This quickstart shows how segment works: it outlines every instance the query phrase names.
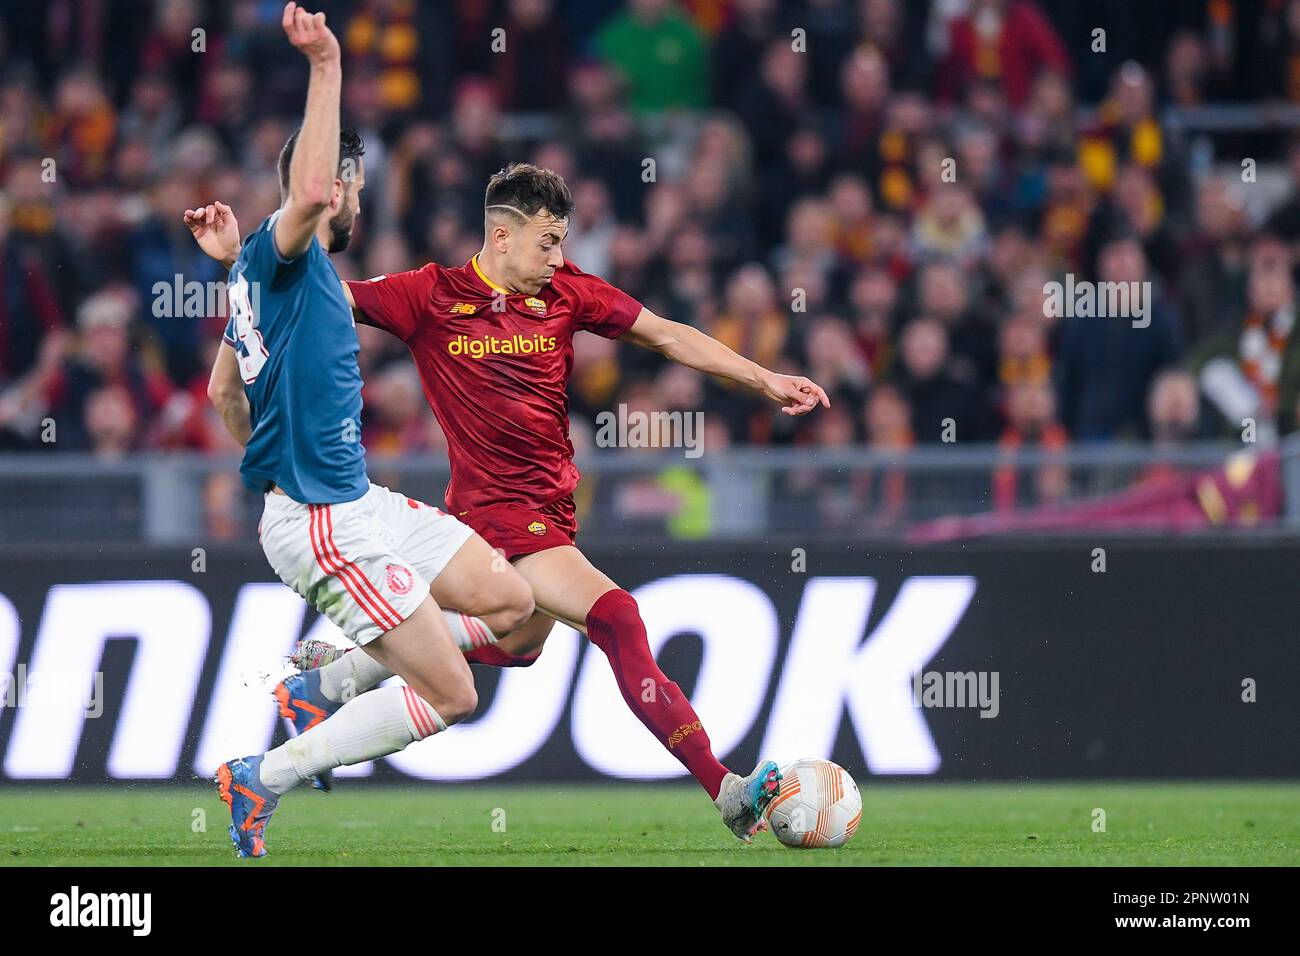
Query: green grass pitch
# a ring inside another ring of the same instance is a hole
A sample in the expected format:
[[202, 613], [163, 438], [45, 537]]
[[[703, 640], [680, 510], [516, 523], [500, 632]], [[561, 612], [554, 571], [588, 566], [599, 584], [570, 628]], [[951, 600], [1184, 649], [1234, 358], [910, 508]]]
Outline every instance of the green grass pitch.
[[[789, 850], [764, 833], [746, 847], [727, 834], [704, 794], [686, 786], [427, 786], [399, 789], [346, 780], [329, 796], [305, 789], [287, 796], [268, 829], [269, 856], [261, 861], [237, 860], [227, 836], [225, 810], [212, 789], [142, 786], [102, 789], [0, 787], [0, 865], [164, 865], [169, 866], [366, 865], [1300, 865], [1300, 787], [1294, 782], [1244, 783], [1117, 783], [1000, 784], [870, 783], [863, 789], [864, 817], [855, 839], [841, 850]], [[1105, 831], [1094, 832], [1095, 809], [1105, 810]]]

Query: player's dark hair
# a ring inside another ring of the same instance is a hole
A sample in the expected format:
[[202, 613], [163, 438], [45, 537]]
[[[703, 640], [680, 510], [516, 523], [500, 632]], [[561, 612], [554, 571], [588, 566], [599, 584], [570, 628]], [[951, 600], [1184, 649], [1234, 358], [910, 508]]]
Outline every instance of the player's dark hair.
[[[355, 161], [365, 154], [364, 144], [360, 134], [354, 129], [344, 126], [340, 131], [339, 177], [348, 180], [344, 175], [346, 164], [351, 160], [353, 164], [352, 173], [355, 174]], [[301, 132], [301, 127], [291, 134], [281, 151], [277, 163], [282, 202], [289, 196], [290, 168], [296, 143]]]
[[571, 216], [574, 206], [572, 193], [562, 177], [555, 172], [527, 163], [511, 163], [490, 177], [485, 194], [485, 209], [494, 206], [510, 207], [530, 217], [544, 209], [555, 218], [566, 219]]

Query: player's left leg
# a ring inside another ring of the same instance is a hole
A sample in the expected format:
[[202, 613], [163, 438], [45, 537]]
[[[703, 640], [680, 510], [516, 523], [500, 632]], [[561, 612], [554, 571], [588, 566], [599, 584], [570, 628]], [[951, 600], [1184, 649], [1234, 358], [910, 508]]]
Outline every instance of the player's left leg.
[[775, 765], [764, 761], [747, 779], [730, 772], [713, 754], [708, 735], [690, 702], [681, 689], [660, 670], [649, 647], [646, 630], [634, 598], [591, 564], [575, 546], [562, 546], [526, 555], [516, 560], [516, 567], [532, 588], [536, 604], [544, 613], [584, 631], [592, 642], [605, 653], [627, 706], [673, 756], [689, 770], [723, 812], [724, 819], [736, 835], [746, 840], [760, 825], [762, 808], [777, 794], [780, 777]]
[[496, 642], [466, 652], [466, 659], [472, 663], [498, 667], [527, 667], [536, 662], [556, 622], [554, 618], [538, 608], [527, 622]]
[[471, 532], [453, 555], [430, 581], [430, 593], [442, 608], [452, 608], [487, 625], [498, 639], [511, 633], [526, 623], [534, 613], [534, 602], [529, 585], [509, 561], [476, 533]]
[[[262, 534], [263, 549], [276, 573], [386, 669], [405, 678], [406, 684], [351, 697], [329, 716], [272, 751], [225, 762], [215, 771], [219, 794], [231, 812], [231, 836], [240, 855], [264, 856], [264, 830], [282, 795], [303, 780], [318, 779], [336, 767], [391, 754], [470, 715], [477, 704], [472, 675], [415, 560], [392, 548], [397, 535], [383, 512], [385, 490], [373, 486], [363, 498], [339, 504], [306, 505], [268, 494]], [[469, 532], [462, 527], [448, 544], [448, 555]]]
[[[415, 569], [429, 583], [429, 589], [455, 642], [470, 659], [483, 663], [481, 654], [492, 655], [487, 662], [503, 667], [531, 663], [536, 656], [518, 659], [493, 647], [501, 636], [518, 630], [533, 618], [534, 604], [530, 588], [514, 567], [475, 533], [453, 517], [416, 499], [377, 486], [374, 496], [376, 517], [401, 553], [409, 556]], [[299, 734], [327, 718], [346, 701], [379, 685], [394, 674], [364, 649], [354, 649], [319, 668], [306, 668], [274, 688], [281, 714], [292, 721]], [[315, 784], [319, 789], [330, 789], [329, 777], [324, 777]]]
[[[467, 616], [469, 624], [481, 618], [492, 628], [494, 640], [465, 648], [466, 659], [472, 662], [502, 667], [529, 666], [534, 662], [553, 621], [536, 613], [531, 589], [526, 581], [500, 551], [493, 548], [476, 532], [468, 538], [452, 560], [432, 582], [431, 593], [441, 606], [457, 608]], [[524, 651], [513, 651], [513, 647], [523, 647]]]

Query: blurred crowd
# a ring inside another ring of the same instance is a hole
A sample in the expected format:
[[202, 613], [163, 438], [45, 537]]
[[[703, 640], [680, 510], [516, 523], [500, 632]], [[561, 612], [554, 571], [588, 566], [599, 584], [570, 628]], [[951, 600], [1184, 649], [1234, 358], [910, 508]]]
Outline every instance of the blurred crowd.
[[[321, 4], [344, 49], [344, 120], [366, 139], [367, 185], [354, 245], [335, 264], [350, 279], [468, 259], [482, 244], [482, 194], [487, 176], [510, 160], [530, 160], [564, 174], [578, 202], [565, 257], [627, 290], [659, 314], [697, 326], [768, 367], [811, 375], [832, 395], [832, 408], [795, 422], [752, 397], [615, 341], [579, 336], [571, 392], [575, 445], [590, 445], [594, 416], [603, 409], [705, 410], [705, 445], [863, 445], [890, 452], [944, 440], [1059, 449], [1072, 442], [1147, 440], [1166, 445], [1240, 433], [1250, 418], [1262, 442], [1295, 429], [1300, 412], [1300, 335], [1293, 335], [1300, 207], [1300, 144], [1281, 131], [1249, 139], [1250, 155], [1285, 172], [1290, 189], [1260, 211], [1228, 138], [1216, 168], [1200, 160], [1168, 119], [1168, 107], [1300, 102], [1300, 2], [1075, 3], [1022, 0], [564, 0], [360, 0]], [[232, 204], [245, 233], [279, 205], [275, 157], [301, 116], [307, 69], [282, 36], [278, 1], [10, 0], [0, 20], [0, 449], [89, 450], [108, 459], [142, 450], [233, 450], [203, 393], [223, 322], [222, 306], [188, 308], [188, 286], [225, 277], [196, 250], [180, 211], [218, 198]], [[372, 453], [438, 452], [444, 442], [401, 343], [363, 328], [364, 440]], [[1043, 287], [1071, 273], [1078, 281], [1151, 282], [1150, 322], [1048, 315]], [[1014, 469], [994, 476], [990, 496], [999, 508], [1060, 497], [1062, 474], [1045, 468], [1026, 483]], [[883, 474], [864, 493], [886, 518], [906, 491]]]

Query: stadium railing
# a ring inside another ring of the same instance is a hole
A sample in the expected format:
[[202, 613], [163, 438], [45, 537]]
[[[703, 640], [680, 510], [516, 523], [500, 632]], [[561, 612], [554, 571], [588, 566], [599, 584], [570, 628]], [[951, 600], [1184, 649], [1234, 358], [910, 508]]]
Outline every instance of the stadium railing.
[[[1160, 479], [1175, 485], [1185, 477], [1192, 507], [1202, 492], [1195, 486], [1217, 477], [1229, 498], [1244, 482], [1243, 520], [1209, 520], [1207, 532], [1237, 534], [1267, 533], [1300, 536], [1300, 433], [1267, 450], [1239, 444], [1201, 443], [1163, 449], [1141, 444], [1076, 445], [1060, 451], [1022, 450], [1012, 456], [996, 445], [930, 446], [895, 454], [859, 448], [731, 448], [688, 458], [680, 451], [598, 450], [577, 458], [585, 478], [577, 493], [583, 537], [739, 540], [800, 535], [899, 538], [937, 520], [983, 515], [1012, 517], [1008, 531], [1016, 531], [1016, 518], [1043, 502], [1039, 489], [1055, 489], [1055, 508], [1107, 506]], [[194, 544], [255, 538], [261, 503], [238, 482], [237, 459], [186, 454], [148, 454], [108, 463], [86, 454], [0, 454], [0, 545], [38, 546], [46, 542]], [[449, 469], [443, 456], [371, 457], [371, 480], [441, 506]], [[1143, 520], [1128, 525], [1122, 515], [1104, 526], [1107, 530], [1152, 530]], [[1241, 476], [1243, 462], [1255, 470], [1259, 492]], [[1085, 517], [1081, 525], [1093, 534], [1103, 528]]]

